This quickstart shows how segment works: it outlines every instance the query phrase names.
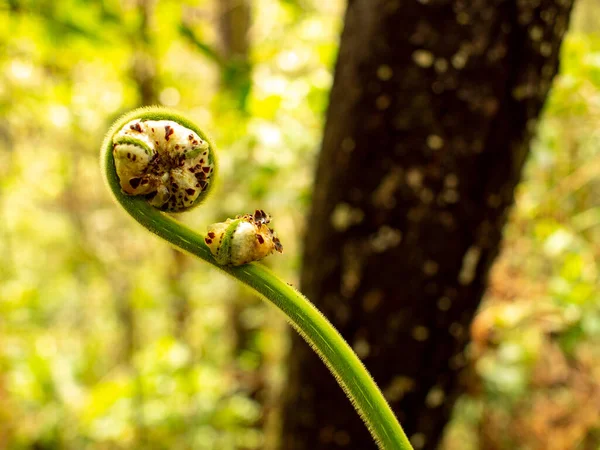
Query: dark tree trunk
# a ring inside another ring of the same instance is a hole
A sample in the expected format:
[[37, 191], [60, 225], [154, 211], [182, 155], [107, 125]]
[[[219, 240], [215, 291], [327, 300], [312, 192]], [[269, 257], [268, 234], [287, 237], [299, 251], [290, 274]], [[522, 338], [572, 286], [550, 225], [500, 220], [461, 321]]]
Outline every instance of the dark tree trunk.
[[[558, 65], [559, 48], [568, 23], [572, 0], [482, 0], [473, 2], [440, 0], [352, 0], [347, 9], [307, 233], [301, 289], [328, 316], [355, 349], [384, 392], [416, 448], [435, 449], [454, 404], [458, 374], [464, 363], [469, 324], [485, 290], [487, 273], [498, 252], [502, 231], [538, 117]], [[300, 338], [294, 337], [289, 365], [290, 377], [285, 402], [282, 449], [370, 449], [375, 447], [364, 425], [320, 360]]]

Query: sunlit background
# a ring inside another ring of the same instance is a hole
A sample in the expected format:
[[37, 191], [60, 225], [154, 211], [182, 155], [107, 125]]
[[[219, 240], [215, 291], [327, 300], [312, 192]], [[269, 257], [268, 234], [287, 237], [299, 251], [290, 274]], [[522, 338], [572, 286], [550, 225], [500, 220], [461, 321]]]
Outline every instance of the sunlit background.
[[[180, 218], [195, 228], [260, 207], [272, 214], [286, 251], [268, 263], [289, 281], [297, 284], [301, 242], [345, 5], [342, 0], [247, 0], [248, 12], [231, 14], [226, 0], [95, 0], [3, 0], [0, 5], [0, 449], [277, 449], [279, 397], [284, 383], [288, 328], [280, 315], [212, 268], [183, 256], [138, 227], [111, 202], [100, 173], [97, 152], [107, 127], [119, 114], [143, 104], [162, 104], [185, 112], [213, 136], [220, 153], [220, 184], [207, 203]], [[544, 112], [498, 262], [492, 272], [488, 294], [470, 330], [457, 327], [453, 333], [472, 333], [462, 394], [444, 440], [443, 450], [566, 449], [598, 450], [600, 441], [600, 2], [579, 0], [562, 51], [562, 66]]]

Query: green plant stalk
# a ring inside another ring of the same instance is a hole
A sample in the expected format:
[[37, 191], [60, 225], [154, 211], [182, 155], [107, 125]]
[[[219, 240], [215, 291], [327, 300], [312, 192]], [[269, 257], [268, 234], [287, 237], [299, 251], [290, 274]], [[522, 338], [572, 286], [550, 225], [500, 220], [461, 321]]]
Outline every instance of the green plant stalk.
[[214, 258], [204, 240], [205, 236], [192, 230], [150, 205], [145, 199], [124, 194], [121, 189], [115, 168], [111, 139], [114, 126], [104, 142], [101, 156], [104, 175], [109, 188], [118, 204], [122, 206], [138, 223], [152, 233], [167, 241], [176, 248], [198, 257], [250, 287], [264, 299], [273, 304], [283, 312], [289, 322], [321, 358], [332, 373], [364, 421], [380, 449], [389, 450], [412, 450], [412, 446], [380, 390], [360, 360], [336, 329], [314, 305], [298, 291], [283, 281], [261, 263], [251, 263], [236, 267], [219, 265]]

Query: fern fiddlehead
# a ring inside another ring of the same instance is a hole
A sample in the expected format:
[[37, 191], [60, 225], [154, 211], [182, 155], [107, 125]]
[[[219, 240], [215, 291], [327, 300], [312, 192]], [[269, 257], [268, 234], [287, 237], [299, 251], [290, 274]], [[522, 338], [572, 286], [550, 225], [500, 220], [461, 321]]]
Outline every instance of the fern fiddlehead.
[[217, 170], [215, 147], [205, 133], [184, 116], [163, 108], [153, 107], [134, 110], [117, 120], [108, 133], [101, 147], [102, 170], [108, 187], [116, 202], [142, 226], [179, 249], [202, 259], [250, 287], [260, 296], [281, 310], [289, 322], [303, 337], [323, 360], [347, 395], [369, 429], [379, 448], [387, 450], [407, 450], [412, 448], [401, 427], [379, 389], [359, 359], [333, 326], [300, 292], [281, 280], [265, 266], [253, 262], [282, 249], [279, 239], [268, 226], [270, 217], [261, 210], [209, 226], [207, 235], [195, 232], [164, 213], [185, 211], [201, 203], [211, 190]]

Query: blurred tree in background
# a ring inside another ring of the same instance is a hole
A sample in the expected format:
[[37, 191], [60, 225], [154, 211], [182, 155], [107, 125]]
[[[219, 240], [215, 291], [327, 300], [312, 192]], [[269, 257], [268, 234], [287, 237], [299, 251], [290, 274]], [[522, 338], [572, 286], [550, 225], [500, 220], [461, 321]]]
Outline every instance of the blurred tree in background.
[[[287, 328], [280, 316], [214, 270], [182, 257], [134, 225], [111, 202], [98, 173], [98, 147], [109, 124], [119, 114], [140, 105], [157, 102], [184, 111], [212, 134], [220, 149], [220, 187], [202, 208], [181, 217], [192, 227], [204, 228], [208, 223], [260, 207], [272, 213], [286, 253], [269, 262], [288, 280], [297, 281], [300, 264], [299, 243], [304, 235], [314, 171], [346, 2], [305, 0], [95, 0], [0, 0], [0, 391], [0, 449], [277, 449], [290, 444], [279, 439], [281, 398], [286, 379]], [[600, 246], [599, 162], [600, 154], [600, 6], [593, 0], [578, 1], [574, 24], [563, 45], [561, 75], [555, 80], [506, 232], [503, 252], [494, 268], [484, 307], [471, 327], [473, 340], [465, 354], [462, 391], [443, 442], [444, 449], [597, 449], [600, 444], [598, 425], [600, 307], [598, 273]], [[413, 389], [402, 377], [384, 388], [391, 401], [398, 402]], [[346, 435], [333, 432], [318, 435], [333, 442], [347, 442]], [[430, 389], [424, 403], [448, 401]], [[465, 339], [467, 322], [450, 330]], [[400, 332], [423, 336], [416, 323]], [[352, 342], [359, 353], [366, 348], [360, 341]], [[475, 32], [465, 23], [464, 33]]]
[[[572, 1], [504, 2], [401, 2], [356, 0], [349, 2], [340, 46], [306, 238], [301, 290], [320, 308], [353, 346], [383, 390], [415, 448], [435, 449], [459, 391], [456, 387], [460, 371], [465, 365], [464, 349], [468, 339], [467, 331], [485, 290], [488, 272], [498, 253], [502, 232], [537, 121], [558, 66], [559, 50], [568, 25]], [[292, 346], [283, 438], [289, 449], [378, 448], [318, 357], [296, 337]]]

